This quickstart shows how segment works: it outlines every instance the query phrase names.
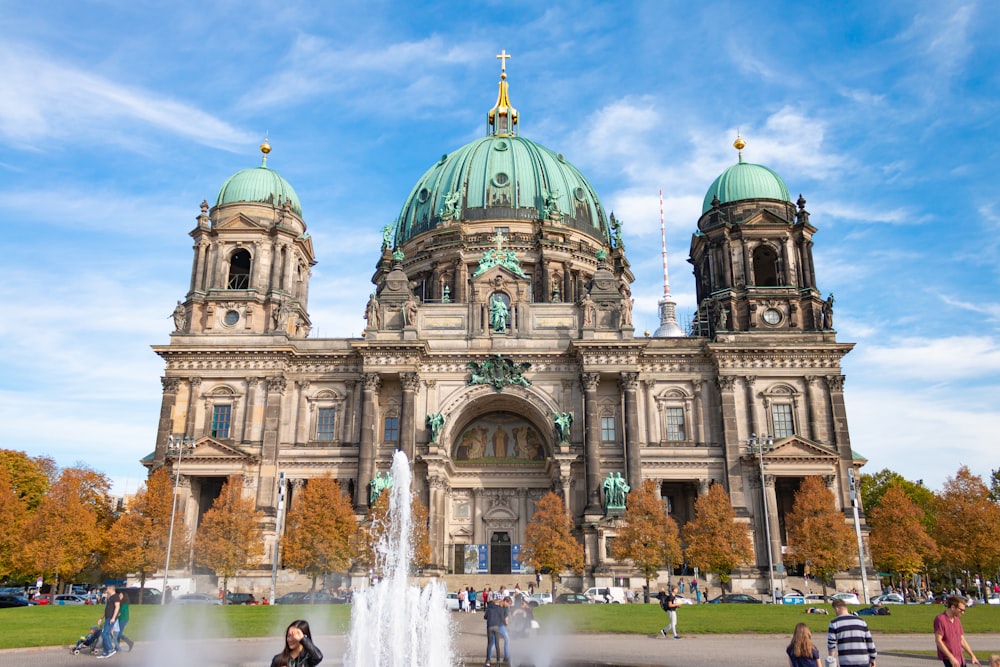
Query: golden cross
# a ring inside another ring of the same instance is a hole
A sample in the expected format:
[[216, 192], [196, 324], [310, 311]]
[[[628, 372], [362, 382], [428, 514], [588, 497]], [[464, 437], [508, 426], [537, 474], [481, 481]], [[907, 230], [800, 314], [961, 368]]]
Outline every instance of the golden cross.
[[511, 55], [506, 53], [505, 49], [502, 49], [501, 54], [496, 55], [496, 59], [501, 59], [501, 72], [505, 74], [505, 69], [506, 59], [511, 58]]

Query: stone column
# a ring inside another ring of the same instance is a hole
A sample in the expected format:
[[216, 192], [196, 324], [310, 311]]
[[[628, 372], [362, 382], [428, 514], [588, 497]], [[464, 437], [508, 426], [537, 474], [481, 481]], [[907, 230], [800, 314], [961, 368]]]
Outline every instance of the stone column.
[[552, 297], [550, 283], [551, 278], [550, 273], [551, 260], [542, 260], [541, 289], [542, 293], [540, 301], [543, 303], [547, 303], [552, 301]]
[[777, 501], [775, 489], [775, 475], [765, 475], [765, 484], [764, 493], [766, 497], [766, 508], [770, 530], [771, 553], [775, 568], [775, 577], [776, 581], [778, 577], [778, 570], [777, 565], [782, 562], [780, 527], [777, 509]]
[[600, 437], [600, 418], [597, 408], [597, 391], [600, 380], [600, 374], [595, 372], [586, 372], [581, 374], [581, 380], [584, 390], [585, 439], [586, 489], [586, 504], [585, 513], [601, 513], [600, 491], [600, 459], [599, 455]]
[[476, 488], [472, 490], [472, 506], [470, 511], [472, 519], [472, 544], [484, 544], [484, 529], [482, 520], [483, 500], [483, 488]]
[[628, 471], [627, 482], [632, 489], [638, 489], [642, 482], [641, 463], [641, 448], [644, 444], [639, 427], [637, 399], [638, 372], [622, 372], [619, 385], [624, 395], [626, 456]]
[[402, 413], [400, 421], [400, 438], [399, 443], [400, 449], [404, 451], [409, 461], [414, 461], [416, 432], [420, 422], [416, 416], [416, 395], [420, 381], [418, 373], [412, 372], [400, 373], [400, 380], [402, 387]]
[[836, 447], [840, 458], [840, 469], [839, 473], [841, 504], [846, 507], [850, 505], [847, 470], [853, 465], [853, 454], [851, 448], [843, 391], [845, 379], [843, 375], [825, 376], [829, 392], [832, 442]]
[[310, 439], [308, 434], [310, 423], [308, 405], [306, 395], [310, 384], [310, 380], [301, 380], [296, 383], [298, 395], [298, 406], [295, 418], [297, 426], [294, 436], [293, 444], [304, 444]]
[[704, 405], [703, 394], [704, 382], [699, 379], [692, 380], [692, 386], [694, 398], [694, 404], [692, 430], [691, 436], [696, 445], [703, 445], [707, 444], [704, 420]]
[[733, 506], [738, 510], [746, 507], [746, 500], [743, 487], [741, 458], [741, 445], [737, 413], [735, 392], [736, 376], [718, 376], [722, 419], [722, 435], [726, 457], [726, 481]]
[[755, 398], [754, 394], [756, 378], [755, 376], [746, 376], [743, 378], [746, 392], [746, 401], [747, 421], [750, 432], [761, 434], [758, 430]]
[[[360, 383], [356, 380], [351, 379], [344, 382], [348, 393], [346, 398], [351, 404], [351, 408], [350, 413], [345, 412], [343, 442], [355, 445], [360, 442], [360, 430], [362, 410], [362, 392], [360, 389]], [[350, 419], [346, 419], [349, 413]]]
[[[198, 392], [202, 379], [199, 377], [188, 378], [188, 388], [189, 392], [185, 423], [185, 433], [192, 436], [195, 436], [195, 429], [197, 409]], [[211, 426], [211, 415], [207, 415], [205, 428], [203, 435], [209, 434]]]
[[661, 435], [657, 428], [657, 404], [653, 397], [654, 382], [646, 379], [643, 383], [645, 388], [644, 399], [646, 414], [646, 442], [649, 443], [659, 444], [661, 440]]
[[164, 464], [169, 437], [173, 431], [173, 413], [181, 380], [178, 378], [162, 377], [161, 382], [163, 394], [155, 444], [154, 467], [157, 468]]
[[286, 248], [284, 267], [284, 271], [283, 286], [285, 291], [289, 294], [293, 296], [295, 291], [293, 288], [294, 280], [294, 269], [297, 263], [295, 250], [293, 245], [289, 244]]
[[429, 491], [428, 502], [430, 521], [428, 528], [428, 535], [431, 551], [431, 564], [447, 564], [447, 558], [445, 553], [446, 509], [449, 492], [449, 485], [444, 477], [437, 475], [431, 475], [428, 479]]
[[356, 508], [360, 510], [367, 509], [369, 500], [369, 485], [374, 475], [374, 468], [375, 444], [378, 426], [377, 421], [377, 399], [381, 381], [380, 375], [376, 373], [364, 373], [363, 378], [362, 420], [361, 427], [359, 453], [358, 483], [356, 489], [357, 497], [355, 501]]
[[286, 388], [286, 380], [282, 375], [266, 378], [266, 392], [264, 416], [264, 427], [260, 469], [257, 493], [257, 504], [259, 508], [273, 508], [275, 503], [275, 483], [277, 476], [277, 467], [279, 448], [279, 435], [282, 419], [282, 402]]

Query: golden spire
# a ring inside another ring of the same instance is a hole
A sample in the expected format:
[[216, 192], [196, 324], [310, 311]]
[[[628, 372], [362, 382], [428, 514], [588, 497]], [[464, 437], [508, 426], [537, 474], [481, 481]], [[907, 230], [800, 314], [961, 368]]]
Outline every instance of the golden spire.
[[738, 129], [737, 137], [733, 144], [734, 148], [738, 149], [739, 162], [742, 163], [743, 162], [742, 155], [742, 149], [745, 147], [746, 143], [742, 138]]
[[267, 156], [271, 151], [271, 147], [268, 141], [268, 132], [266, 132], [264, 141], [260, 146], [260, 150], [263, 155], [261, 167], [266, 167], [266, 162]]
[[518, 115], [516, 110], [510, 105], [506, 71], [506, 62], [511, 56], [504, 49], [495, 57], [501, 61], [501, 74], [498, 86], [498, 98], [494, 107], [488, 112], [488, 122], [492, 135], [510, 135], [515, 134], [515, 128], [518, 122]]

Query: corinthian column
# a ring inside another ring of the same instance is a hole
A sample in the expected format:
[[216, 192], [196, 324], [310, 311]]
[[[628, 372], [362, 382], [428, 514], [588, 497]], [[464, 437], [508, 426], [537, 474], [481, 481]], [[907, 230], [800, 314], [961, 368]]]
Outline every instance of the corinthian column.
[[633, 489], [637, 489], [642, 482], [640, 452], [643, 444], [639, 427], [637, 398], [638, 372], [622, 372], [619, 384], [624, 396], [626, 446], [627, 476], [629, 486]]
[[380, 374], [374, 373], [364, 373], [363, 378], [362, 421], [359, 448], [359, 458], [358, 481], [356, 488], [355, 506], [360, 509], [368, 508], [369, 494], [369, 484], [374, 475], [374, 453], [377, 428], [377, 397], [381, 382]]
[[600, 460], [599, 456], [600, 434], [600, 418], [597, 407], [597, 390], [601, 374], [594, 372], [581, 373], [581, 380], [584, 390], [585, 440], [586, 487], [587, 499], [585, 513], [599, 513], [601, 509], [599, 492], [600, 486]]
[[409, 461], [413, 462], [415, 451], [415, 432], [418, 422], [415, 415], [416, 405], [416, 392], [419, 386], [419, 374], [412, 372], [400, 373], [400, 379], [403, 391], [402, 412], [400, 423], [400, 447], [405, 453]]

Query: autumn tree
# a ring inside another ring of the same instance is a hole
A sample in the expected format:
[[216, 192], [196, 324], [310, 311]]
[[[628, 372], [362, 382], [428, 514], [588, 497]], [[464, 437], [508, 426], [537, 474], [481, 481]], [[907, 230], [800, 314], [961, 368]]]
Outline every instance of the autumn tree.
[[526, 527], [526, 542], [521, 549], [521, 562], [539, 571], [548, 570], [552, 579], [554, 596], [556, 582], [560, 580], [563, 572], [568, 570], [577, 573], [583, 572], [584, 554], [583, 547], [572, 535], [574, 525], [571, 517], [566, 510], [561, 497], [553, 492], [549, 492], [538, 501], [534, 515]]
[[824, 595], [826, 591], [826, 584], [835, 574], [850, 567], [857, 554], [856, 536], [850, 526], [846, 523], [844, 514], [836, 508], [835, 498], [820, 476], [805, 477], [794, 497], [792, 510], [786, 517], [788, 559], [793, 564], [809, 564], [811, 573], [822, 582]]
[[873, 562], [879, 570], [899, 573], [901, 583], [913, 575], [924, 570], [929, 559], [935, 556], [937, 549], [935, 542], [927, 533], [923, 524], [924, 513], [900, 486], [892, 486], [887, 489], [880, 503], [867, 515], [871, 530], [869, 543]]
[[256, 510], [254, 500], [243, 495], [243, 476], [231, 476], [223, 486], [219, 496], [203, 517], [195, 535], [194, 556], [196, 564], [210, 569], [222, 578], [224, 590], [228, 589], [228, 581], [240, 571], [257, 565], [263, 557], [263, 539], [260, 525], [263, 518], [262, 513]]
[[[140, 588], [144, 588], [146, 579], [165, 564], [167, 547], [170, 534], [170, 523], [173, 507], [173, 484], [168, 469], [162, 467], [150, 475], [145, 485], [139, 489], [126, 509], [113, 525], [109, 533], [109, 548], [106, 553], [103, 564], [106, 572], [115, 575], [134, 573], [138, 575]], [[170, 569], [178, 568], [188, 550], [188, 532], [183, 520], [183, 512], [178, 511], [174, 520]]]
[[967, 466], [961, 466], [954, 478], [948, 477], [936, 501], [937, 520], [934, 533], [942, 565], [972, 573], [995, 572], [1000, 564], [1000, 506], [990, 500], [988, 488], [981, 478], [971, 473]]
[[[380, 494], [375, 503], [370, 506], [369, 513], [364, 525], [359, 529], [353, 542], [354, 559], [359, 563], [380, 570], [381, 566], [381, 555], [379, 551], [379, 545], [387, 544], [391, 527], [392, 516], [390, 499], [391, 493], [387, 490]], [[415, 494], [410, 494], [411, 540], [412, 545], [411, 564], [414, 569], [421, 569], [430, 562], [432, 554], [429, 539], [428, 527], [429, 515], [428, 509]]]
[[58, 470], [53, 459], [46, 457], [30, 457], [26, 453], [14, 450], [0, 449], [0, 467], [8, 471], [10, 484], [16, 494], [24, 503], [28, 510], [32, 511], [39, 506], [51, 485], [58, 476]]
[[84, 467], [71, 467], [63, 470], [26, 523], [25, 538], [19, 560], [19, 569], [23, 572], [35, 572], [47, 579], [54, 579], [54, 590], [59, 590], [60, 582], [71, 581], [85, 569], [96, 566], [110, 520], [109, 480], [105, 475]]
[[992, 469], [991, 472], [989, 481], [990, 489], [989, 495], [991, 500], [995, 503], [1000, 504], [1000, 469]]
[[350, 500], [342, 493], [340, 484], [328, 473], [322, 477], [309, 480], [300, 494], [295, 499], [294, 505], [288, 514], [283, 545], [283, 561], [285, 566], [310, 576], [312, 581], [311, 591], [315, 591], [317, 580], [332, 572], [346, 571], [349, 567], [352, 559], [350, 540], [358, 527]]
[[5, 580], [16, 572], [16, 560], [23, 538], [24, 526], [28, 519], [28, 510], [26, 502], [19, 496], [11, 482], [9, 470], [0, 464], [0, 517], [4, 517], [0, 522], [0, 580]]
[[896, 487], [900, 488], [910, 500], [924, 512], [923, 525], [928, 533], [933, 529], [934, 520], [936, 495], [919, 480], [915, 482], [906, 479], [901, 475], [887, 468], [872, 474], [861, 474], [859, 480], [859, 488], [863, 509], [867, 515], [880, 505], [885, 494], [889, 488]]
[[746, 526], [737, 522], [730, 498], [721, 484], [713, 484], [707, 493], [695, 501], [695, 518], [685, 525], [684, 536], [687, 543], [686, 557], [689, 564], [717, 576], [722, 584], [729, 583], [732, 570], [750, 563], [753, 558], [753, 550]]
[[656, 577], [659, 570], [681, 561], [681, 550], [678, 527], [675, 521], [667, 515], [665, 505], [657, 493], [655, 482], [646, 479], [643, 484], [629, 493], [625, 513], [622, 519], [623, 525], [619, 528], [611, 546], [611, 556], [617, 560], [629, 560], [644, 575], [647, 591], [650, 579]]

